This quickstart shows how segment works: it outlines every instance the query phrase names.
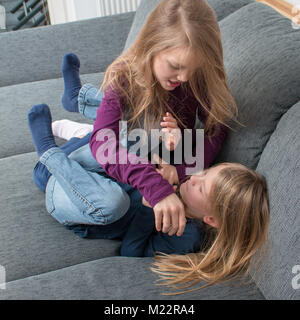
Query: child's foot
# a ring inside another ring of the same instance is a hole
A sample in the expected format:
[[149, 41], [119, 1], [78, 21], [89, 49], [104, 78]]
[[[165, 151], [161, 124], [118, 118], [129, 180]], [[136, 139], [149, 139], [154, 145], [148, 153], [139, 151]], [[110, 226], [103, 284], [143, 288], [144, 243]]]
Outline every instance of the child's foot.
[[76, 55], [72, 53], [67, 53], [63, 58], [62, 67], [62, 71], [64, 82], [64, 92], [62, 98], [62, 104], [65, 109], [71, 112], [78, 112], [78, 95], [82, 85], [80, 79], [79, 75], [80, 61]]
[[28, 114], [28, 122], [31, 132], [34, 144], [39, 157], [47, 150], [53, 147], [57, 147], [52, 131], [51, 127], [52, 119], [49, 107], [45, 104], [39, 104], [41, 105], [36, 105], [32, 107]]

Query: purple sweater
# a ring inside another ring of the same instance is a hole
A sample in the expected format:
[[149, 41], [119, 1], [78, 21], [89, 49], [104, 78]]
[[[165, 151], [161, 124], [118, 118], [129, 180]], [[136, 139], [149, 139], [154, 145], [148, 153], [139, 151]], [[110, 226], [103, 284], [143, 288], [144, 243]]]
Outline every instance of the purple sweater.
[[[119, 147], [119, 121], [121, 121], [121, 110], [125, 111], [125, 106], [121, 99], [111, 90], [106, 92], [101, 104], [97, 111], [97, 116], [94, 124], [94, 128], [90, 138], [90, 147], [92, 154], [109, 176], [123, 183], [125, 183], [137, 188], [153, 208], [158, 202], [174, 192], [172, 187], [156, 170], [155, 166], [148, 161], [147, 163], [133, 164], [131, 160], [124, 164], [119, 164], [118, 159], [122, 159], [121, 153], [125, 153], [123, 149]], [[182, 121], [188, 129], [194, 129], [196, 117], [196, 112], [198, 112], [198, 116], [201, 122], [205, 123], [207, 116], [205, 111], [194, 97], [187, 94], [179, 87], [172, 91], [169, 101], [169, 105], [171, 109]], [[114, 164], [99, 160], [99, 153], [104, 152], [100, 148], [106, 142], [96, 138], [98, 131], [106, 128], [111, 129], [115, 134], [116, 138], [114, 147], [116, 158], [116, 163]], [[204, 138], [204, 167], [207, 168], [212, 162], [219, 151], [227, 133], [227, 128], [221, 125], [221, 129], [218, 135], [213, 137], [210, 142], [206, 136]], [[186, 176], [185, 169], [188, 165], [184, 162], [176, 166], [179, 180], [182, 181]], [[179, 125], [180, 129], [184, 128]]]

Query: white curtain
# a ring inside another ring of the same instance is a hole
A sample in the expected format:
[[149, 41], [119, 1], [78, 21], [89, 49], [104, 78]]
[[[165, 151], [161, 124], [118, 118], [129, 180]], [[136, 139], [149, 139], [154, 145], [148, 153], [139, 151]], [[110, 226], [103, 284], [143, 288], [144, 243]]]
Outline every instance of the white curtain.
[[6, 14], [5, 9], [4, 7], [0, 5], [0, 29], [6, 29]]

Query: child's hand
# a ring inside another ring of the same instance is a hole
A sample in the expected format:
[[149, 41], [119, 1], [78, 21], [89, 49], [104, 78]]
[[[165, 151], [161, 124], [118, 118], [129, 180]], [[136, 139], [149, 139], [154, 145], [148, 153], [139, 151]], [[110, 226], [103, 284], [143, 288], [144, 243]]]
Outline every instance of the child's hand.
[[[157, 154], [153, 154], [152, 161], [153, 164], [158, 164], [159, 169], [156, 169], [157, 172], [161, 174], [161, 176], [169, 182], [173, 187], [174, 191], [176, 191], [177, 187], [177, 185], [179, 182], [177, 171], [175, 166], [170, 165], [159, 157]], [[147, 200], [146, 201], [144, 197], [142, 199], [142, 204], [151, 208], [151, 207]]]
[[[148, 206], [148, 207], [152, 208], [148, 201], [144, 199], [146, 198], [143, 197], [142, 199], [142, 203], [144, 206]], [[173, 188], [175, 192], [177, 188], [177, 185], [174, 185]]]
[[164, 117], [163, 118], [163, 122], [161, 122], [161, 126], [164, 127], [161, 132], [164, 132], [164, 142], [165, 146], [169, 151], [173, 151], [175, 149], [181, 138], [181, 132], [177, 124], [177, 122], [175, 118], [168, 112], [166, 112], [166, 116]]
[[161, 174], [162, 177], [168, 181], [171, 185], [178, 184], [179, 182], [179, 180], [177, 170], [175, 166], [169, 164], [161, 159], [157, 154], [153, 154], [152, 163], [158, 164], [158, 169], [156, 169], [157, 172]]

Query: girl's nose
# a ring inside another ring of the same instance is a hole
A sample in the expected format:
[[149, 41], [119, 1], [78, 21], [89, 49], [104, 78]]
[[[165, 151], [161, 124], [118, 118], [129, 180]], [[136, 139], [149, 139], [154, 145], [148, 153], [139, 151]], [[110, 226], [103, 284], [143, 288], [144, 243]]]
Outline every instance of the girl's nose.
[[199, 176], [196, 175], [192, 175], [190, 178], [192, 186], [193, 184], [194, 186], [195, 182], [196, 184], [199, 179]]
[[189, 81], [188, 80], [188, 72], [186, 71], [181, 71], [179, 75], [177, 77], [178, 81], [185, 82]]

